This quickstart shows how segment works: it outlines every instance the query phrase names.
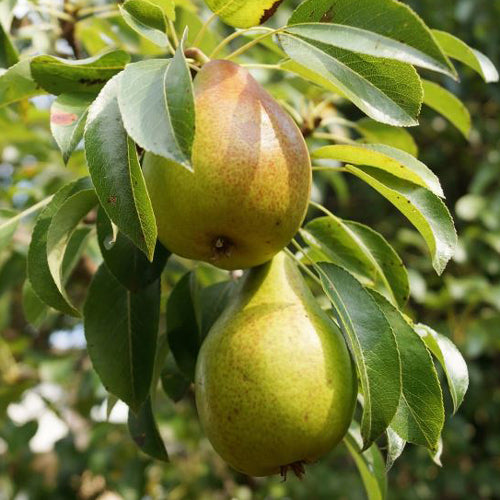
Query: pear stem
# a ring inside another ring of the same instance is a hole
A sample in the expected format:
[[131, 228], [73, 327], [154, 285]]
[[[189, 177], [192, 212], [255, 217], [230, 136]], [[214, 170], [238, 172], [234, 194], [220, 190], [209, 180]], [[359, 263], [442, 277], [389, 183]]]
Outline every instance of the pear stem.
[[202, 65], [210, 61], [209, 57], [200, 49], [197, 47], [193, 46], [186, 49], [185, 49], [184, 53], [185, 57], [199, 63]]
[[229, 60], [234, 58], [242, 54], [251, 48], [259, 43], [264, 39], [268, 37], [283, 31], [284, 27], [278, 29], [270, 31], [260, 36], [245, 44], [224, 58], [224, 59]]
[[197, 72], [200, 71], [201, 68], [194, 64], [195, 63], [189, 62], [188, 63], [188, 67], [193, 70]]
[[214, 21], [218, 14], [214, 13], [212, 13], [203, 24], [197, 34], [192, 44], [193, 46], [197, 46], [201, 41], [209, 25]]
[[[321, 286], [322, 285], [320, 279], [302, 262], [297, 258], [296, 254], [295, 254], [287, 248], [285, 248], [285, 251], [298, 265], [311, 279]], [[291, 243], [299, 249], [299, 251], [303, 252], [303, 250], [298, 243], [294, 240], [293, 239]]]
[[217, 54], [227, 45], [233, 40], [240, 36], [245, 34], [251, 31], [260, 30], [264, 30], [268, 32], [274, 32], [274, 30], [270, 28], [266, 27], [253, 27], [251, 28], [243, 29], [235, 31], [229, 35], [216, 46], [210, 55], [210, 58], [214, 58], [216, 54]]

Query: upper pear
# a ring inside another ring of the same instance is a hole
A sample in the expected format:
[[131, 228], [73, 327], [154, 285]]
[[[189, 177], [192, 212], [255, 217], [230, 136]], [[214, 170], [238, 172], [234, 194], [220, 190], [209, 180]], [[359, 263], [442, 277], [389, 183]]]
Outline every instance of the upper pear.
[[206, 261], [225, 269], [249, 268], [266, 262], [289, 242], [302, 223], [308, 203], [311, 184], [311, 168], [309, 154], [301, 133], [292, 119], [245, 69], [229, 61], [215, 60], [204, 65], [194, 80], [196, 126], [192, 151], [193, 172], [180, 165], [161, 157], [146, 152], [143, 164], [144, 174], [157, 222], [159, 240], [171, 251], [183, 257]]

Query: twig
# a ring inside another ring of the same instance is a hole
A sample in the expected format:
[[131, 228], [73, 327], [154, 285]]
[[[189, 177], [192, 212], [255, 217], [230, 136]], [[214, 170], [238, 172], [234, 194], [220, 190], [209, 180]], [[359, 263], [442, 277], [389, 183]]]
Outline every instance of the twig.
[[174, 47], [177, 48], [179, 44], [179, 40], [176, 32], [175, 27], [171, 19], [167, 19], [169, 29], [171, 33]]
[[258, 37], [244, 45], [228, 55], [223, 59], [229, 60], [242, 54], [251, 48], [259, 43], [264, 39], [268, 37], [283, 31], [284, 27], [278, 29], [269, 31], [269, 32], [263, 35]]
[[213, 21], [217, 17], [217, 13], [213, 13], [203, 24], [197, 34], [192, 44], [193, 46], [197, 46], [201, 41], [208, 27]]
[[[8, 223], [12, 223], [12, 221], [17, 220], [19, 220], [42, 208], [49, 203], [52, 199], [54, 195], [52, 195], [48, 197], [33, 205], [29, 207], [25, 210], [19, 213], [13, 217], [7, 220], [4, 224]], [[3, 224], [0, 227], [1, 228]]]
[[272, 28], [262, 27], [254, 27], [245, 29], [238, 30], [229, 35], [217, 45], [209, 56], [211, 59], [215, 57], [216, 54], [220, 52], [223, 48], [233, 40], [240, 36], [245, 34], [251, 31], [260, 30], [264, 30], [269, 32], [273, 32]]
[[[70, 18], [66, 20], [60, 19], [60, 24], [62, 32], [61, 37], [67, 41], [68, 45], [72, 48], [75, 58], [79, 59], [81, 57], [81, 53], [80, 48], [77, 41], [75, 37], [75, 25], [76, 19], [71, 15]], [[65, 12], [68, 8], [69, 3], [68, 0], [64, 0], [64, 5]]]

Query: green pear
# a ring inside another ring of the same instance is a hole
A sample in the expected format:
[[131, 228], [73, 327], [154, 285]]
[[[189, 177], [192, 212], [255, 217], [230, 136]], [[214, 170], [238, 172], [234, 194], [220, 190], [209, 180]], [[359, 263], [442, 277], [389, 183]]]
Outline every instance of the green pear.
[[206, 0], [206, 3], [212, 11], [216, 13], [225, 23], [231, 26], [241, 28], [247, 28], [259, 25], [263, 23], [272, 16], [283, 0]]
[[254, 476], [264, 476], [280, 473], [284, 475], [289, 468], [300, 475], [304, 464], [313, 462], [333, 448], [345, 435], [352, 419], [357, 392], [357, 380], [348, 349], [339, 330], [321, 308], [307, 287], [293, 261], [283, 253], [279, 253], [271, 262], [249, 271], [243, 280], [238, 293], [210, 330], [201, 348], [197, 362], [195, 381], [196, 403], [202, 428], [215, 449], [225, 461], [238, 471]]
[[194, 80], [196, 127], [192, 151], [193, 171], [159, 156], [146, 153], [143, 164], [144, 174], [157, 222], [159, 240], [172, 252], [187, 258], [206, 261], [225, 269], [249, 268], [266, 262], [289, 242], [302, 223], [308, 203], [311, 183], [311, 168], [309, 154], [300, 130], [274, 99], [254, 80], [247, 70], [229, 61], [215, 60], [205, 64]]

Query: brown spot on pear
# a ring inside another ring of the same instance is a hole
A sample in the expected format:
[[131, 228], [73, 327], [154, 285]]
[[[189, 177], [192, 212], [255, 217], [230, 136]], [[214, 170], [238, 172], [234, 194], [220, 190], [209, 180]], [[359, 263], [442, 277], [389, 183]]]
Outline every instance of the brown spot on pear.
[[[193, 171], [161, 157], [146, 152], [143, 164], [145, 178], [157, 221], [159, 240], [171, 251], [183, 257], [206, 261], [225, 269], [236, 269], [252, 267], [268, 261], [288, 243], [300, 227], [306, 212], [311, 186], [311, 167], [308, 151], [299, 129], [290, 117], [268, 93], [257, 83], [247, 70], [229, 61], [216, 60], [205, 64], [194, 80], [196, 124], [192, 153]], [[215, 243], [223, 236], [228, 245], [222, 252]]]
[[[357, 379], [351, 358], [342, 335], [311, 294], [295, 265], [282, 251], [271, 262], [250, 270], [242, 280], [239, 290], [227, 308], [213, 326], [202, 345], [197, 362], [195, 381], [196, 403], [201, 424], [207, 437], [221, 457], [236, 470], [252, 476], [263, 476], [284, 473], [289, 469], [299, 475], [303, 475], [303, 465], [314, 462], [338, 444], [346, 433], [352, 419], [357, 393]], [[227, 414], [233, 416], [228, 422]]]

